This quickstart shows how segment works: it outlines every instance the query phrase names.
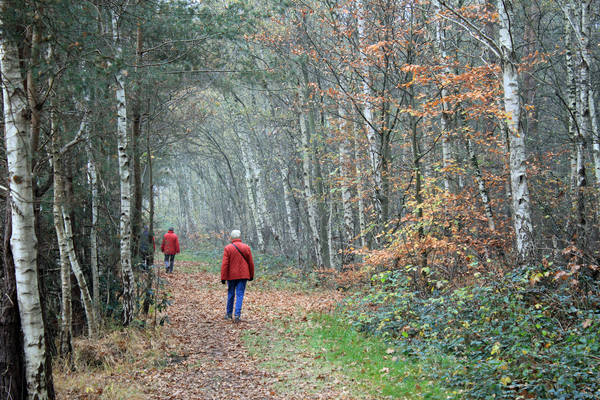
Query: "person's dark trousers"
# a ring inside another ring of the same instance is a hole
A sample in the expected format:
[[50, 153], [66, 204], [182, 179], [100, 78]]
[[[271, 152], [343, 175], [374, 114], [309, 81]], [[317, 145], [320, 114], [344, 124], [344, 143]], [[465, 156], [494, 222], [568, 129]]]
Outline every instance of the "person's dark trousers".
[[150, 260], [149, 254], [143, 251], [140, 251], [140, 255], [142, 259], [143, 263], [143, 266], [144, 270], [147, 270], [150, 266], [149, 258]]
[[237, 300], [235, 302], [235, 316], [240, 316], [241, 314], [242, 305], [247, 281], [247, 279], [242, 279], [238, 280], [232, 280], [228, 281], [228, 294], [226, 310], [227, 315], [232, 315], [234, 308], [234, 301], [237, 296]]
[[175, 254], [165, 254], [165, 263], [166, 273], [172, 273], [173, 271], [174, 264]]

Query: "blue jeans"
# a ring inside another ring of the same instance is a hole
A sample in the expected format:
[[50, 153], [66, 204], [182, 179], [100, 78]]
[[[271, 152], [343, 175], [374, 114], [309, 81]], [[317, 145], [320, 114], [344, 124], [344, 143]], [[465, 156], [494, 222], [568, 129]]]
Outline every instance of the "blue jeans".
[[165, 254], [165, 264], [166, 272], [168, 273], [172, 273], [174, 264], [175, 254]]
[[228, 296], [227, 300], [226, 313], [230, 316], [233, 312], [234, 300], [237, 295], [237, 300], [235, 303], [235, 315], [240, 317], [241, 313], [242, 306], [247, 280], [245, 279], [240, 279], [238, 280], [234, 280], [228, 281]]

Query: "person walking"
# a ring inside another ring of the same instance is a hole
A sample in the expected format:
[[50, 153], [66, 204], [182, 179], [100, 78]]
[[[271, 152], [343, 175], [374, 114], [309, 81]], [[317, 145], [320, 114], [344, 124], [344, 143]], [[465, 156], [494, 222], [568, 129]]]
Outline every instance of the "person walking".
[[161, 246], [161, 250], [165, 256], [165, 263], [166, 273], [173, 273], [173, 270], [175, 255], [180, 253], [180, 249], [178, 237], [174, 232], [174, 228], [170, 227], [168, 231], [164, 236]]
[[231, 243], [225, 247], [223, 257], [221, 268], [221, 284], [228, 283], [228, 290], [225, 319], [228, 320], [233, 318], [234, 308], [234, 299], [235, 301], [235, 312], [233, 322], [240, 322], [242, 305], [247, 281], [252, 281], [254, 278], [254, 264], [250, 247], [242, 242], [240, 238], [241, 234], [239, 230], [233, 230], [230, 234], [230, 239]]
[[[148, 226], [145, 226], [143, 231], [140, 237], [140, 255], [142, 258], [144, 264], [144, 268], [148, 269], [152, 263], [150, 262], [156, 248], [155, 241], [153, 235], [150, 235], [149, 228]], [[152, 250], [150, 250], [150, 245], [152, 245]]]

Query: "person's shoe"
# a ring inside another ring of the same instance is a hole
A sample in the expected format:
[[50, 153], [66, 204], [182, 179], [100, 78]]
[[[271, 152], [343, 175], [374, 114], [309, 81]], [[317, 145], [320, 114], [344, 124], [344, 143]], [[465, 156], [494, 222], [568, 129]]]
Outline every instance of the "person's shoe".
[[236, 315], [234, 321], [236, 323], [241, 322], [241, 319], [239, 315]]
[[224, 318], [226, 320], [231, 320], [232, 318], [232, 314], [226, 314]]

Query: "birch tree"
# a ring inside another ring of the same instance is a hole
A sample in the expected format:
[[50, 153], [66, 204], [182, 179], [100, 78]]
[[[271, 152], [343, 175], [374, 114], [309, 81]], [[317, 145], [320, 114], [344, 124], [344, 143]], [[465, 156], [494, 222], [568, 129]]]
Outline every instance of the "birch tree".
[[25, 385], [27, 392], [27, 399], [47, 399], [49, 394], [48, 390], [47, 371], [51, 368], [46, 359], [46, 339], [38, 281], [37, 254], [31, 165], [32, 153], [27, 116], [28, 115], [25, 90], [21, 73], [21, 60], [15, 39], [9, 35], [8, 21], [4, 20], [7, 10], [20, 6], [11, 1], [0, 0], [0, 11], [3, 15], [0, 24], [2, 35], [0, 39], [0, 67], [2, 74], [4, 128], [8, 170], [9, 196], [11, 204], [11, 215], [12, 231], [10, 242], [14, 261], [18, 303], [22, 330], [25, 361]]
[[505, 126], [508, 133], [511, 198], [513, 215], [512, 221], [515, 234], [516, 249], [519, 259], [523, 260], [533, 256], [534, 250], [533, 230], [531, 210], [531, 204], [527, 174], [527, 163], [525, 143], [526, 135], [521, 122], [521, 110], [519, 84], [518, 60], [513, 41], [515, 36], [513, 23], [515, 18], [512, 0], [498, 0], [497, 4], [499, 19], [499, 36], [497, 42], [488, 36], [483, 30], [476, 26], [467, 18], [462, 15], [445, 1], [440, 0], [440, 4], [447, 8], [455, 18], [453, 22], [466, 28], [498, 57], [502, 71], [502, 78]]
[[363, 103], [362, 114], [365, 123], [364, 130], [369, 146], [369, 151], [371, 171], [373, 181], [374, 193], [373, 199], [377, 215], [378, 221], [382, 223], [382, 206], [381, 202], [382, 182], [381, 170], [382, 166], [382, 159], [380, 138], [373, 126], [373, 108], [371, 102], [371, 78], [366, 55], [368, 43], [367, 41], [366, 20], [366, 15], [368, 8], [368, 4], [363, 0], [357, 0], [356, 6], [358, 11], [357, 18], [359, 49], [359, 54], [361, 65], [361, 86]]
[[[311, 184], [311, 178], [312, 174], [311, 169], [310, 132], [306, 119], [309, 112], [310, 87], [305, 83], [299, 87], [300, 107], [298, 113], [301, 135], [301, 149], [302, 157], [304, 194], [307, 204], [309, 223], [311, 231], [313, 248], [315, 252], [317, 267], [323, 266], [324, 264], [321, 239], [318, 221], [316, 199]], [[303, 75], [307, 75], [306, 67], [303, 63], [301, 66]]]
[[343, 253], [342, 264], [348, 263], [351, 259], [351, 249], [353, 245], [354, 237], [354, 220], [350, 186], [352, 173], [351, 172], [350, 145], [348, 137], [351, 133], [350, 126], [346, 112], [344, 108], [340, 105], [339, 109], [340, 119], [340, 129], [341, 141], [339, 147], [339, 157], [341, 181], [341, 192], [343, 212], [343, 237], [342, 244]]
[[98, 179], [96, 165], [90, 146], [86, 146], [86, 152], [88, 159], [88, 178], [91, 194], [91, 203], [92, 221], [90, 229], [90, 266], [92, 270], [92, 285], [93, 291], [92, 296], [93, 300], [94, 314], [98, 321], [100, 317], [100, 301], [99, 280], [98, 257], [98, 241], [97, 237], [98, 223], [98, 208], [99, 204], [98, 187]]
[[[450, 189], [449, 169], [452, 163], [451, 156], [451, 145], [449, 132], [450, 126], [450, 107], [447, 98], [449, 92], [442, 76], [441, 101], [441, 110], [442, 152], [442, 156], [444, 171], [444, 187], [447, 193]], [[443, 19], [438, 19], [435, 24], [436, 32], [436, 38], [440, 61], [444, 65], [443, 70], [444, 77], [450, 75], [450, 69], [446, 63], [447, 54], [446, 49], [445, 27], [443, 23]], [[441, 7], [439, 1], [434, 0], [433, 4], [437, 14], [439, 14]]]
[[[127, 112], [125, 88], [125, 71], [120, 69], [115, 73], [116, 93], [118, 150], [120, 189], [120, 247], [121, 269], [123, 284], [123, 323], [128, 326], [133, 320], [135, 309], [135, 278], [133, 274], [131, 262], [131, 191], [130, 158], [128, 151], [129, 141], [127, 129]], [[113, 30], [115, 50], [117, 60], [122, 60], [122, 51], [119, 34], [117, 16], [113, 14]]]
[[574, 141], [576, 158], [572, 162], [573, 177], [572, 181], [576, 188], [576, 205], [578, 220], [578, 240], [581, 246], [585, 247], [587, 218], [585, 210], [584, 189], [587, 185], [585, 165], [585, 153], [586, 141], [592, 141], [593, 145], [596, 171], [596, 176], [599, 177], [600, 160], [599, 153], [600, 149], [599, 136], [595, 122], [595, 111], [590, 73], [593, 60], [591, 54], [589, 42], [591, 34], [590, 23], [590, 15], [592, 11], [592, 0], [582, 0], [577, 2], [570, 0], [560, 2], [565, 16], [566, 26], [567, 46], [571, 43], [571, 35], [574, 35], [577, 52], [577, 69], [574, 64], [570, 47], [566, 51], [568, 76], [568, 106], [570, 113], [570, 120], [569, 129]]
[[64, 188], [62, 170], [62, 162], [59, 149], [57, 126], [55, 111], [51, 110], [52, 159], [54, 178], [54, 190], [53, 213], [54, 224], [58, 241], [60, 261], [61, 291], [61, 308], [60, 343], [59, 349], [61, 355], [69, 358], [72, 350], [72, 310], [71, 281], [70, 276], [71, 272], [68, 254], [66, 237], [61, 206], [63, 201], [64, 193]]
[[292, 194], [290, 193], [289, 182], [289, 168], [287, 164], [284, 160], [281, 152], [278, 157], [282, 179], [283, 192], [284, 196], [284, 201], [286, 213], [286, 219], [290, 233], [291, 238], [295, 249], [298, 249], [299, 244], [298, 235], [297, 235], [293, 217], [292, 198]]
[[266, 250], [266, 246], [263, 235], [265, 224], [264, 217], [256, 203], [253, 188], [253, 173], [250, 158], [250, 154], [248, 154], [248, 149], [244, 139], [241, 140], [242, 156], [242, 160], [245, 172], [245, 183], [248, 202], [256, 227], [259, 248], [262, 253]]
[[10, 239], [12, 234], [10, 196], [5, 196], [6, 208], [4, 222], [3, 261], [0, 272], [0, 368], [5, 372], [0, 375], [0, 388], [5, 399], [20, 399], [24, 397], [23, 380], [24, 361], [22, 355], [23, 350], [21, 340], [20, 323], [14, 261], [10, 245]]

